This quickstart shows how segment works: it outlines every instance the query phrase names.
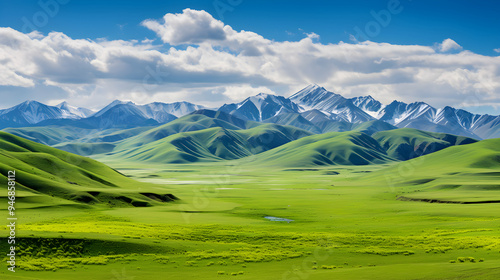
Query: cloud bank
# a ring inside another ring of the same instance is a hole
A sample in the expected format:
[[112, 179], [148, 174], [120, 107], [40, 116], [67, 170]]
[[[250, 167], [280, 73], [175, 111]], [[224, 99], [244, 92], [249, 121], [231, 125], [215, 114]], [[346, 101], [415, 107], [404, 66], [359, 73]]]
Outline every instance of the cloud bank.
[[[143, 26], [155, 32], [162, 43], [156, 44], [151, 40], [138, 41], [73, 39], [62, 33], [54, 32], [44, 35], [36, 32], [25, 34], [10, 28], [0, 28], [0, 92], [2, 96], [11, 94], [9, 103], [22, 102], [15, 97], [34, 99], [50, 103], [65, 99], [78, 106], [99, 107], [117, 98], [141, 102], [186, 100], [213, 106], [248, 96], [258, 91], [288, 95], [310, 83], [316, 83], [345, 96], [371, 95], [385, 102], [395, 99], [408, 102], [422, 100], [438, 107], [446, 105], [463, 106], [500, 106], [500, 56], [485, 56], [465, 50], [456, 42], [448, 38], [433, 46], [411, 45], [399, 45], [367, 41], [355, 43], [321, 43], [320, 36], [314, 33], [306, 34], [302, 40], [277, 42], [250, 31], [237, 31], [203, 11], [185, 9], [181, 14], [167, 14], [160, 20], [149, 19], [142, 22]], [[475, 101], [464, 104], [465, 96], [474, 96]]]

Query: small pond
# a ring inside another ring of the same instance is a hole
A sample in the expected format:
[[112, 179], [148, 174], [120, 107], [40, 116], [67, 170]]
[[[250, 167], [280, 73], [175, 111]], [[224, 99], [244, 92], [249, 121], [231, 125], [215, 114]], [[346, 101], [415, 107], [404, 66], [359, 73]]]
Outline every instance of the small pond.
[[263, 218], [267, 219], [271, 221], [282, 222], [286, 222], [290, 223], [290, 222], [294, 221], [294, 220], [283, 218], [270, 216], [266, 216]]

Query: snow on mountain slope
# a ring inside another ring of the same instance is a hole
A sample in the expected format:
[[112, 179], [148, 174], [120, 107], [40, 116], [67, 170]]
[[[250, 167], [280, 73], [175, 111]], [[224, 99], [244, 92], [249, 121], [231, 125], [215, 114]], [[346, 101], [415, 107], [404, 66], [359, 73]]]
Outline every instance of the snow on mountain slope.
[[421, 118], [424, 118], [429, 120], [433, 120], [436, 114], [436, 109], [425, 103], [421, 102], [417, 102], [409, 104], [397, 101], [393, 101], [393, 102], [382, 109], [378, 114], [380, 120], [384, 121], [396, 126], [405, 121]]
[[[144, 105], [137, 105], [129, 101], [124, 101], [116, 100], [111, 103], [92, 116], [99, 117], [107, 112], [116, 106], [121, 105], [125, 105], [129, 108], [128, 113], [134, 115], [140, 116], [146, 118], [152, 119], [160, 123], [166, 123], [175, 119], [193, 112], [205, 108], [202, 106], [193, 104], [188, 102], [184, 102], [166, 103], [156, 102]], [[134, 110], [130, 109], [134, 106]]]
[[[218, 110], [245, 120], [287, 123], [303, 126], [318, 126], [321, 131], [340, 130], [339, 126], [349, 127], [353, 125], [375, 120], [383, 121], [400, 128], [406, 127], [429, 131], [461, 135], [478, 139], [500, 138], [500, 116], [475, 114], [448, 106], [437, 109], [423, 102], [405, 103], [397, 100], [385, 105], [369, 95], [349, 99], [329, 91], [322, 87], [314, 84], [306, 87], [289, 98], [262, 93], [248, 98], [239, 103], [225, 104]], [[8, 127], [17, 127], [49, 124], [70, 125], [78, 125], [72, 121], [82, 120], [85, 125], [93, 127], [132, 126], [162, 124], [204, 108], [205, 107], [187, 102], [177, 102], [168, 104], [157, 102], [144, 105], [137, 105], [131, 102], [116, 100], [96, 113], [88, 109], [71, 106], [65, 102], [52, 107], [35, 101], [27, 101], [11, 108], [0, 110], [0, 129]]]
[[374, 99], [372, 96], [368, 95], [368, 96], [357, 97], [353, 98], [350, 99], [353, 104], [374, 118], [378, 119], [378, 112], [382, 110], [385, 106], [380, 102]]
[[300, 110], [299, 106], [290, 100], [284, 97], [261, 93], [257, 95], [250, 97], [239, 103], [228, 104], [224, 104], [219, 110], [247, 120], [258, 121], [262, 121], [278, 115], [282, 113], [296, 113]]
[[72, 106], [67, 103], [68, 102], [63, 102], [55, 106], [56, 107], [62, 110], [64, 119], [65, 118], [86, 118], [90, 116], [95, 113], [95, 112], [89, 109], [78, 107]]
[[36, 101], [26, 101], [11, 108], [5, 109], [0, 111], [0, 128], [27, 126], [35, 124], [45, 120], [54, 119], [77, 119], [82, 117], [68, 110], [60, 108], [56, 106], [49, 106]]
[[301, 111], [308, 111], [314, 109], [320, 110], [320, 111], [334, 114], [338, 118], [345, 121], [357, 123], [373, 120], [374, 118], [355, 105], [351, 100], [347, 99], [340, 95], [326, 90], [326, 89], [315, 84], [308, 86], [290, 97], [289, 99], [301, 106]]
[[198, 110], [206, 108], [204, 106], [198, 105], [193, 104], [188, 102], [184, 102], [166, 103], [156, 102], [140, 106], [148, 114], [154, 115], [154, 112], [162, 112], [167, 113], [173, 115], [178, 118], [186, 115]]

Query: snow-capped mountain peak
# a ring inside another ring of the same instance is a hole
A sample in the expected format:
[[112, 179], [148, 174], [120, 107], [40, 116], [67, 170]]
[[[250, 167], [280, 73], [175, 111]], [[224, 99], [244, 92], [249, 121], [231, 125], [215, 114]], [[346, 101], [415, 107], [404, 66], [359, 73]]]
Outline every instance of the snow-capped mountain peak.
[[301, 112], [308, 111], [314, 109], [333, 114], [339, 119], [350, 122], [363, 122], [372, 120], [374, 118], [353, 104], [352, 100], [347, 99], [340, 95], [329, 91], [324, 88], [314, 84], [308, 86], [291, 96], [290, 99], [301, 107]]
[[380, 119], [380, 111], [385, 107], [382, 103], [375, 99], [370, 95], [366, 96], [364, 96], [352, 98], [350, 99], [353, 103], [356, 106], [372, 117], [376, 119]]
[[105, 113], [112, 108], [118, 105], [130, 105], [135, 106], [134, 102], [128, 101], [115, 100], [103, 108], [93, 115], [93, 116], [98, 117], [102, 116]]
[[36, 101], [29, 100], [10, 108], [1, 111], [0, 117], [1, 122], [8, 124], [8, 126], [15, 126], [35, 124], [44, 120], [49, 119], [58, 119], [63, 118], [63, 114], [62, 110], [56, 107], [46, 105]]
[[262, 121], [282, 113], [295, 113], [299, 111], [300, 107], [289, 99], [282, 96], [278, 96], [270, 94], [261, 93], [247, 98], [240, 103], [224, 104], [219, 110], [236, 116], [243, 119], [257, 121]]
[[74, 119], [81, 118], [86, 118], [90, 116], [95, 113], [95, 112], [89, 109], [78, 107], [72, 106], [70, 105], [65, 101], [55, 106], [56, 107], [62, 110], [63, 114], [63, 118], [70, 118]]

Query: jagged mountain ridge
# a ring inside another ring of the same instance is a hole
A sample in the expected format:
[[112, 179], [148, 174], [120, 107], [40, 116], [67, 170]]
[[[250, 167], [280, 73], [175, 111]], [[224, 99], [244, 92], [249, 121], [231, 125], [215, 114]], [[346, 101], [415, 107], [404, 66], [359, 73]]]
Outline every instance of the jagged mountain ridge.
[[[433, 132], [447, 133], [480, 139], [495, 138], [500, 137], [500, 116], [475, 114], [448, 106], [437, 109], [424, 102], [405, 103], [400, 101], [395, 101], [385, 105], [370, 95], [352, 98], [346, 98], [338, 94], [331, 92], [313, 83], [288, 98], [264, 93], [249, 97], [241, 102], [223, 105], [218, 110], [244, 120], [272, 123], [295, 125], [315, 133], [322, 133], [330, 131], [343, 131], [356, 124], [377, 120], [385, 122], [397, 128], [413, 128]], [[50, 106], [34, 101], [27, 101], [8, 109], [0, 110], [0, 129], [8, 127], [23, 127], [46, 125], [72, 125], [82, 127], [108, 128], [113, 127], [134, 127], [142, 125], [156, 125], [166, 123], [205, 107], [187, 102], [163, 103], [158, 102], [142, 105], [117, 100], [95, 113], [87, 109], [74, 107], [64, 102], [56, 106]]]

